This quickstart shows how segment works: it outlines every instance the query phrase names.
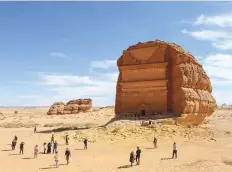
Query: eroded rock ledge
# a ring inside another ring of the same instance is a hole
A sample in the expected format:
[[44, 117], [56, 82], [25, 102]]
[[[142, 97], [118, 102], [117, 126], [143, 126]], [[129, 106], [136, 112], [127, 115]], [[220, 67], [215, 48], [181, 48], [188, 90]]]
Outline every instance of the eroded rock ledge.
[[118, 59], [117, 63], [119, 70], [119, 74], [116, 91], [116, 97], [115, 112], [117, 116], [126, 113], [139, 113], [144, 110], [146, 114], [158, 112], [165, 114], [168, 114], [162, 112], [171, 112], [175, 116], [179, 116], [176, 120], [178, 123], [199, 124], [208, 116], [212, 114], [216, 105], [215, 100], [212, 95], [212, 88], [210, 80], [203, 68], [192, 55], [177, 44], [157, 40], [138, 44], [131, 46], [123, 52], [122, 56]]

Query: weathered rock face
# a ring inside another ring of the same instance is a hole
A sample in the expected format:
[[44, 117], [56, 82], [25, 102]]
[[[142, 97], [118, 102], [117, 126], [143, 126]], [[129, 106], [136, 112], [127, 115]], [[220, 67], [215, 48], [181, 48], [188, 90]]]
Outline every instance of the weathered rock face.
[[164, 116], [166, 112], [172, 112], [170, 114], [182, 116], [175, 120], [180, 123], [197, 124], [201, 123], [205, 117], [210, 115], [213, 113], [216, 103], [211, 94], [212, 90], [211, 84], [209, 78], [202, 67], [192, 55], [179, 46], [175, 44], [162, 41], [151, 41], [144, 43], [139, 43], [130, 47], [124, 51], [122, 56], [118, 59], [117, 64], [119, 68], [119, 74], [116, 91], [116, 100], [115, 111], [116, 115], [121, 115], [125, 113], [131, 113], [145, 111], [147, 114], [157, 112], [162, 112]]
[[91, 109], [92, 107], [92, 99], [76, 99], [78, 100], [73, 100], [69, 101], [65, 106], [65, 104], [61, 102], [57, 102], [53, 104], [47, 113], [49, 115], [61, 115], [72, 114], [76, 114], [80, 112], [85, 112]]

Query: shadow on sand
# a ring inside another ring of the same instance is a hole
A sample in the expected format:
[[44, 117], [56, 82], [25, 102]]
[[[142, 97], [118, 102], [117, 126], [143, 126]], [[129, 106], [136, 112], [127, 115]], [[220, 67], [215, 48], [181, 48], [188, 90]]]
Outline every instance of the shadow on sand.
[[[51, 165], [48, 167], [40, 168], [41, 170], [50, 169], [56, 168], [56, 166], [55, 165]], [[59, 166], [63, 166], [68, 164], [59, 164]]]
[[153, 148], [149, 147], [151, 148], [144, 148], [148, 150], [154, 150], [158, 148]]
[[83, 148], [84, 149], [77, 148], [79, 149], [74, 149], [77, 150], [86, 150]]
[[21, 158], [26, 160], [31, 159], [35, 159], [32, 157], [24, 157], [26, 158]]
[[65, 128], [61, 127], [59, 128], [46, 130], [40, 131], [36, 133], [47, 133], [60, 132], [72, 130], [78, 130], [76, 131], [81, 130], [86, 130], [90, 128], [86, 127], [80, 127], [82, 128], [76, 127], [63, 127]]
[[170, 160], [174, 158], [172, 158], [168, 157], [170, 158], [161, 158], [161, 160]]
[[3, 151], [12, 151], [12, 149], [3, 149], [5, 150], [0, 150]]
[[16, 155], [20, 155], [20, 153], [16, 153], [18, 154], [15, 153], [13, 154], [9, 154], [9, 156]]
[[130, 168], [132, 166], [130, 165], [122, 165], [124, 166], [119, 166], [118, 169]]

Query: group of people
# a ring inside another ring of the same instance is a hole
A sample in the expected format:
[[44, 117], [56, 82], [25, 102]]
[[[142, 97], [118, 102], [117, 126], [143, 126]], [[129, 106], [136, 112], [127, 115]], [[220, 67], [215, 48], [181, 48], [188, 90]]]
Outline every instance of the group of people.
[[[45, 141], [43, 145], [44, 147], [44, 154], [50, 154], [52, 151], [53, 155], [55, 153], [54, 157], [56, 166], [58, 169], [59, 165], [59, 159], [58, 148], [58, 144], [56, 140], [55, 142], [54, 136], [52, 133], [51, 141], [47, 144]], [[137, 146], [136, 155], [133, 150], [130, 154], [130, 156], [129, 161], [131, 166], [131, 168], [136, 160], [136, 165], [140, 165], [141, 149], [138, 147]], [[69, 162], [71, 155], [69, 148], [66, 148], [65, 153], [66, 161], [68, 166]], [[175, 142], [173, 143], [173, 147], [172, 158], [176, 157], [175, 158], [176, 160], [177, 156], [177, 146]], [[18, 138], [19, 137], [15, 136], [12, 142], [12, 150], [15, 150]], [[40, 146], [36, 145], [34, 147], [34, 158], [36, 158], [38, 157], [39, 147]], [[20, 154], [23, 154], [24, 152], [24, 147], [25, 143], [21, 141], [20, 146]], [[87, 150], [88, 146], [88, 140], [85, 138], [83, 141], [84, 145], [84, 149]], [[69, 137], [66, 133], [65, 138], [65, 144], [68, 145], [69, 143]], [[157, 139], [158, 138], [154, 137], [153, 144], [154, 144], [154, 148], [157, 148]], [[53, 145], [53, 150], [52, 148]]]
[[[131, 166], [131, 168], [136, 160], [136, 165], [139, 165], [140, 164], [140, 160], [141, 150], [138, 146], [136, 152], [136, 156], [133, 150], [130, 154], [130, 156], [129, 161]], [[173, 158], [177, 159], [177, 146], [175, 142], [174, 141], [173, 146], [172, 159], [175, 159]], [[154, 148], [157, 148], [157, 139], [158, 138], [154, 137], [153, 144], [154, 144]]]
[[129, 162], [130, 160], [131, 166], [132, 167], [135, 160], [136, 160], [136, 164], [139, 165], [140, 164], [140, 160], [141, 150], [138, 146], [136, 152], [136, 157], [133, 150], [130, 154]]
[[[51, 153], [55, 154], [54, 156], [55, 162], [57, 169], [59, 166], [59, 158], [58, 149], [58, 145], [57, 140], [56, 142], [54, 136], [52, 133], [51, 141], [47, 144], [45, 141], [43, 144], [43, 149], [44, 147], [43, 153], [46, 154], [51, 154]], [[65, 154], [67, 165], [69, 164], [71, 155], [71, 152], [68, 147], [67, 149], [66, 147]], [[12, 150], [16, 150], [15, 149], [17, 142], [18, 138], [19, 137], [15, 136], [12, 142], [12, 146], [11, 144]], [[37, 158], [38, 156], [39, 150], [39, 146], [36, 144], [34, 147], [34, 158]], [[24, 154], [24, 147], [25, 143], [23, 142], [21, 142], [20, 145], [20, 154]], [[84, 149], [87, 150], [88, 146], [88, 141], [86, 137], [83, 141], [84, 145]], [[68, 145], [69, 145], [69, 137], [67, 133], [65, 136], [65, 144]], [[36, 132], [36, 127], [34, 130], [35, 134]]]

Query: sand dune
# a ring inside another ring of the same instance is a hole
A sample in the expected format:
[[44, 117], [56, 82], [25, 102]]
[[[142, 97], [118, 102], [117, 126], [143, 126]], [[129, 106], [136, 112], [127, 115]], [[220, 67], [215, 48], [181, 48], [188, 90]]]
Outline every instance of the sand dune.
[[[0, 133], [1, 137], [0, 144], [1, 148], [0, 157], [0, 162], [1, 172], [16, 172], [60, 171], [101, 172], [117, 171], [162, 172], [207, 172], [232, 171], [232, 111], [228, 110], [217, 110], [203, 125], [196, 127], [187, 127], [172, 125], [161, 121], [150, 127], [141, 126], [141, 121], [125, 120], [112, 122], [108, 125], [103, 127], [98, 127], [105, 124], [114, 117], [114, 110], [111, 106], [106, 108], [95, 109], [91, 112], [65, 116], [46, 116], [47, 108], [6, 108], [0, 108], [5, 118], [1, 118], [0, 123]], [[42, 143], [50, 141], [51, 133], [54, 133], [55, 137], [59, 144], [58, 148], [60, 156], [60, 168], [54, 168], [54, 159], [52, 154], [50, 155], [39, 154], [38, 159], [33, 159], [33, 146], [38, 143], [42, 152]], [[129, 167], [129, 153], [136, 149], [136, 145], [140, 147], [142, 151], [140, 166]], [[64, 136], [67, 132], [70, 137], [70, 143], [69, 147], [72, 153], [71, 162], [68, 166], [65, 163], [64, 152], [67, 146], [64, 145]], [[178, 160], [170, 159], [172, 151], [172, 143], [176, 140], [178, 147]], [[15, 134], [18, 136], [18, 144], [15, 151], [11, 151], [10, 144]], [[19, 142], [25, 141], [25, 151], [24, 155], [19, 155]], [[83, 150], [83, 145], [82, 140], [87, 137], [90, 141], [88, 150]], [[152, 140], [155, 135], [158, 139], [158, 149], [153, 149]], [[38, 127], [38, 133], [34, 134], [32, 129], [36, 124]], [[16, 110], [19, 114], [14, 114]]]

